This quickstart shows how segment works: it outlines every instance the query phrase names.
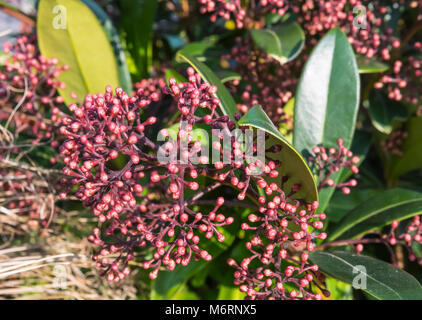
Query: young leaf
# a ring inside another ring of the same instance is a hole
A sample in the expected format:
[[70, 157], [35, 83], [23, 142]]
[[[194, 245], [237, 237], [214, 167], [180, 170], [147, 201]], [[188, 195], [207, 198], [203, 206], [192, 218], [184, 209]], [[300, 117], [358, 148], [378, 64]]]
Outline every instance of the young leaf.
[[111, 20], [101, 7], [97, 3], [92, 0], [82, 0], [93, 12], [96, 16], [100, 22], [113, 48], [116, 59], [118, 70], [120, 85], [123, 89], [128, 93], [132, 91], [132, 82], [125, 55], [119, 36]]
[[404, 271], [388, 263], [371, 257], [353, 254], [348, 252], [311, 252], [310, 257], [311, 261], [319, 266], [321, 270], [332, 277], [344, 282], [354, 285], [359, 285], [361, 290], [380, 300], [418, 300], [422, 299], [422, 287], [416, 278]]
[[345, 239], [349, 239], [358, 237], [374, 229], [385, 226], [396, 220], [402, 220], [422, 213], [422, 193], [417, 192], [405, 189], [390, 189], [373, 197], [359, 205], [346, 214], [333, 231], [329, 232], [329, 240], [334, 240], [338, 238]]
[[179, 51], [177, 55], [177, 60], [181, 62], [186, 62], [190, 64], [201, 76], [204, 80], [217, 87], [217, 91], [216, 95], [220, 101], [220, 108], [224, 115], [228, 115], [233, 122], [234, 120], [234, 113], [238, 112], [235, 101], [227, 89], [222, 83], [216, 75], [212, 72], [210, 68], [195, 58], [195, 57], [182, 52], [184, 51]]
[[[295, 100], [293, 144], [304, 156], [309, 155], [313, 146], [321, 144], [326, 147], [336, 147], [338, 138], [342, 138], [346, 148], [350, 148], [352, 142], [359, 105], [360, 82], [354, 53], [344, 33], [336, 27], [324, 37], [314, 49], [305, 66], [301, 76]], [[334, 190], [333, 188], [323, 189], [320, 195], [321, 210], [325, 208]], [[340, 171], [331, 178], [337, 182], [341, 175]]]
[[279, 170], [279, 177], [272, 179], [268, 179], [269, 182], [274, 182], [281, 186], [282, 175], [290, 177], [286, 184], [286, 189], [289, 190], [293, 184], [301, 184], [301, 189], [297, 196], [305, 199], [310, 202], [318, 199], [317, 190], [313, 176], [305, 161], [296, 149], [290, 145], [290, 144], [277, 129], [264, 111], [259, 105], [255, 105], [239, 121], [238, 124], [242, 126], [250, 126], [264, 131], [270, 134], [270, 138], [267, 140], [266, 149], [267, 149], [274, 145], [282, 145], [282, 150], [277, 153], [265, 152], [270, 158], [281, 161], [281, 166]]
[[275, 59], [283, 64], [292, 60], [298, 56], [304, 46], [305, 40], [305, 35], [299, 24], [295, 22], [288, 22], [269, 29], [251, 29], [251, 35], [256, 45], [266, 52]]
[[[69, 95], [73, 91], [82, 101], [87, 93], [97, 93], [103, 91], [106, 85], [119, 86], [119, 79], [116, 59], [106, 34], [92, 11], [82, 2], [78, 0], [41, 0], [38, 8], [37, 25], [37, 34], [41, 53], [48, 58], [56, 57], [61, 65], [69, 65], [69, 70], [62, 73], [59, 79], [66, 84], [66, 89], [58, 89], [68, 105], [73, 102]], [[57, 6], [66, 10], [53, 14], [53, 8]]]
[[372, 58], [370, 58], [357, 54], [356, 57], [358, 68], [360, 74], [377, 73], [383, 72], [389, 69], [389, 66]]
[[370, 116], [373, 124], [376, 129], [385, 134], [389, 134], [393, 131], [394, 125], [397, 121], [405, 121], [408, 115], [405, 106], [398, 102], [389, 99], [386, 94], [377, 90], [371, 92], [369, 100], [370, 104], [369, 111]]

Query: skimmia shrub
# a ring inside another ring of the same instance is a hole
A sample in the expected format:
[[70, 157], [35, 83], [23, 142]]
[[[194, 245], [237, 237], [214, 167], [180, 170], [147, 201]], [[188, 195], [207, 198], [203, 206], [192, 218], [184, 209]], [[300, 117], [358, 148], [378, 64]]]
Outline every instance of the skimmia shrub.
[[[33, 14], [23, 14], [18, 8], [6, 9], [25, 25], [26, 34], [6, 34], [0, 58], [0, 247], [41, 243], [52, 234], [65, 236], [68, 241], [81, 242], [87, 238], [94, 251], [92, 258], [107, 288], [115, 288], [130, 280], [139, 282], [137, 297], [144, 299], [217, 299], [282, 300], [359, 299], [422, 299], [421, 274], [422, 253], [421, 218], [422, 194], [421, 95], [422, 3], [418, 1], [376, 1], [198, 0], [174, 2], [155, 0], [148, 1], [40, 0]], [[55, 10], [53, 3], [63, 6], [66, 10]], [[357, 285], [356, 277], [367, 279]], [[90, 32], [81, 32], [81, 25]]]
[[[128, 262], [134, 258], [134, 251], [138, 248], [153, 248], [151, 259], [145, 259], [143, 265], [145, 269], [152, 269], [149, 275], [154, 280], [162, 266], [171, 271], [179, 264], [186, 266], [193, 259], [212, 260], [211, 254], [201, 246], [201, 235], [208, 239], [214, 237], [223, 243], [226, 237], [218, 231], [221, 227], [232, 224], [235, 218], [218, 212], [225, 202], [224, 196], [216, 198], [212, 211], [200, 212], [193, 209], [197, 201], [226, 182], [238, 190], [237, 200], [243, 201], [253, 182], [265, 195], [257, 198], [260, 204], [259, 211], [265, 218], [250, 214], [249, 222], [263, 222], [255, 228], [243, 222], [241, 228], [245, 230], [259, 230], [270, 242], [266, 250], [278, 255], [277, 260], [286, 259], [287, 254], [281, 245], [291, 242], [312, 251], [314, 238], [326, 238], [324, 233], [317, 235], [308, 231], [309, 225], [318, 230], [323, 228], [324, 214], [315, 214], [318, 203], [309, 204], [300, 200], [294, 200], [295, 193], [300, 190], [300, 185], [295, 185], [290, 193], [274, 183], [267, 184], [263, 177], [277, 178], [276, 167], [282, 165], [267, 158], [264, 163], [242, 154], [241, 146], [234, 136], [247, 128], [230, 134], [236, 124], [226, 116], [218, 116], [216, 110], [220, 102], [215, 96], [217, 88], [202, 80], [192, 67], [187, 69], [189, 82], [179, 83], [173, 78], [169, 78], [169, 87], [164, 91], [175, 99], [181, 115], [175, 141], [170, 137], [167, 129], [162, 129], [159, 135], [169, 140], [161, 147], [146, 136], [149, 127], [156, 123], [156, 117], [149, 117], [144, 121], [140, 120], [141, 114], [158, 96], [154, 93], [147, 96], [144, 89], [138, 89], [135, 97], [130, 97], [118, 87], [113, 95], [111, 87], [107, 88], [105, 94], [87, 96], [83, 107], [69, 106], [76, 118], [66, 118], [60, 132], [68, 137], [61, 148], [66, 174], [71, 176], [71, 183], [79, 186], [76, 194], [86, 205], [91, 207], [100, 222], [110, 221], [102, 231], [96, 227], [88, 239], [101, 247], [94, 259], [109, 281], [122, 279], [128, 272]], [[222, 153], [212, 167], [203, 167], [210, 160], [205, 156], [194, 157], [201, 149], [201, 140], [195, 140], [192, 134], [200, 123], [222, 131], [213, 140], [212, 148]], [[112, 170], [107, 167], [107, 162], [125, 153], [129, 160], [120, 171]], [[171, 154], [180, 155], [181, 159], [163, 164], [154, 151], [163, 152], [162, 156]], [[257, 234], [247, 247], [262, 245], [262, 241]], [[224, 138], [229, 139], [232, 149], [227, 153], [224, 149]], [[202, 184], [205, 176], [217, 180], [207, 185]], [[288, 227], [289, 222], [300, 227], [300, 232]], [[186, 190], [197, 192], [189, 198], [185, 196]], [[262, 257], [261, 262], [271, 264], [273, 260]], [[258, 167], [262, 167], [262, 174], [254, 174]], [[195, 114], [200, 110], [206, 112], [202, 117]], [[116, 259], [107, 257], [115, 253], [119, 255]], [[228, 157], [230, 163], [224, 163], [224, 156]], [[241, 263], [246, 270], [249, 263]], [[256, 143], [249, 147], [257, 149]], [[312, 266], [312, 270], [317, 271], [317, 266]], [[287, 182], [287, 176], [282, 179]]]

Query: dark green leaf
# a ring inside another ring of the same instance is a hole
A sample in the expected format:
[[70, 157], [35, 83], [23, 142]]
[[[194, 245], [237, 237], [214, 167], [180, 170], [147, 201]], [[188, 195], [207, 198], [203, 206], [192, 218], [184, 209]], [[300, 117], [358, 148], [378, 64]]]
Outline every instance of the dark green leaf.
[[392, 161], [391, 170], [391, 177], [397, 178], [406, 173], [417, 169], [422, 168], [422, 129], [421, 131], [422, 123], [422, 118], [413, 117], [409, 121], [407, 125], [407, 129], [408, 137], [405, 139], [401, 148], [403, 151], [403, 156], [395, 156]]
[[268, 181], [277, 183], [280, 186], [282, 176], [287, 176], [290, 178], [286, 184], [287, 191], [294, 184], [301, 184], [301, 191], [296, 196], [300, 198], [303, 198], [310, 202], [318, 199], [317, 190], [313, 176], [305, 161], [295, 148], [291, 146], [289, 142], [284, 137], [277, 129], [263, 110], [259, 105], [255, 105], [239, 121], [238, 124], [242, 126], [249, 126], [263, 130], [271, 135], [270, 136], [266, 143], [266, 149], [270, 148], [273, 144], [282, 145], [282, 150], [278, 153], [271, 153], [267, 152], [266, 155], [273, 159], [281, 161], [282, 165], [279, 169], [280, 175], [274, 179], [268, 179]]
[[[346, 195], [340, 190], [336, 191], [331, 199], [329, 204], [325, 211], [327, 218], [331, 222], [338, 222], [350, 212], [354, 208], [358, 205], [365, 202], [370, 198], [384, 191], [380, 189], [370, 189], [352, 188], [351, 193]], [[332, 233], [328, 232], [329, 236]]]
[[191, 42], [178, 51], [182, 54], [185, 55], [189, 55], [194, 57], [198, 60], [202, 62], [203, 62], [208, 58], [212, 57], [216, 57], [220, 58], [223, 52], [224, 52], [223, 48], [216, 46], [214, 43], [210, 42]]
[[371, 91], [369, 102], [370, 102], [369, 111], [370, 116], [373, 124], [376, 129], [385, 134], [390, 134], [393, 130], [395, 123], [406, 120], [407, 116], [407, 109], [400, 102], [394, 101], [388, 98], [386, 94], [377, 90]]
[[[315, 145], [321, 144], [326, 147], [336, 147], [338, 138], [342, 138], [346, 148], [350, 148], [354, 133], [359, 103], [360, 81], [354, 53], [344, 33], [336, 27], [328, 33], [319, 43], [313, 51], [306, 64], [300, 80], [295, 102], [293, 144], [304, 156], [308, 156]], [[320, 194], [320, 209], [324, 210], [334, 190], [333, 188], [326, 188]], [[332, 177], [336, 183], [339, 179], [342, 172], [339, 172]]]
[[125, 36], [126, 46], [130, 54], [136, 65], [138, 77], [144, 78], [149, 76], [149, 69], [152, 63], [151, 61], [152, 57], [151, 49], [152, 45], [152, 31], [158, 5], [157, 0], [140, 0], [136, 1], [130, 0], [118, 0], [118, 5], [121, 12], [122, 21], [121, 22]]
[[355, 238], [375, 229], [391, 224], [392, 221], [406, 219], [415, 215], [421, 214], [422, 210], [422, 193], [417, 192], [405, 189], [390, 189], [367, 200], [346, 214], [333, 231], [329, 235], [329, 240], [334, 240], [338, 238], [345, 239]]
[[[422, 299], [422, 287], [416, 278], [404, 271], [388, 263], [371, 257], [358, 255], [347, 252], [311, 252], [310, 257], [311, 261], [319, 266], [322, 271], [337, 279], [350, 284], [354, 284], [355, 277], [366, 278], [366, 287], [361, 288], [363, 291], [380, 300], [418, 300]], [[359, 284], [364, 284], [364, 282], [355, 281]]]
[[[106, 85], [117, 87], [119, 83], [118, 70], [115, 57], [107, 36], [93, 12], [83, 3], [78, 0], [41, 0], [38, 8], [37, 25], [37, 34], [41, 53], [48, 58], [57, 57], [60, 65], [69, 65], [69, 70], [62, 73], [59, 79], [66, 84], [66, 89], [58, 89], [68, 105], [73, 101], [68, 94], [73, 91], [82, 101], [87, 93], [96, 93], [104, 91]], [[62, 5], [66, 10], [66, 29], [54, 28], [53, 23], [59, 14], [53, 14], [53, 7]]]
[[295, 102], [294, 119], [294, 128], [293, 145], [302, 152], [306, 150], [310, 152], [315, 145], [322, 144], [327, 147], [337, 147], [337, 138], [342, 138], [347, 149], [351, 146], [359, 103], [360, 82], [355, 59], [353, 51], [345, 35], [337, 28], [330, 31], [320, 42], [313, 51], [306, 64], [302, 73]]
[[272, 29], [255, 29], [251, 30], [251, 35], [256, 45], [266, 52], [275, 59], [283, 64], [292, 60], [298, 56], [304, 46], [305, 40], [305, 35], [299, 24], [295, 22], [289, 22], [270, 28]]
[[224, 115], [228, 115], [233, 122], [234, 120], [234, 114], [238, 112], [235, 101], [227, 89], [213, 72], [206, 65], [199, 61], [194, 57], [188, 54], [184, 54], [183, 52], [179, 51], [177, 55], [177, 59], [181, 62], [186, 62], [190, 64], [201, 76], [204, 80], [217, 87], [217, 91], [216, 95], [220, 101], [220, 108]]

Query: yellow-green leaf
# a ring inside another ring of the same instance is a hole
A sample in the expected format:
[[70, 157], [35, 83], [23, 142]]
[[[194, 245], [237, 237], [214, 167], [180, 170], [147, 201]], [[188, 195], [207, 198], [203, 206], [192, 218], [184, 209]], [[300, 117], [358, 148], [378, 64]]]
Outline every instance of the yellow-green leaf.
[[118, 69], [112, 47], [108, 40], [107, 36], [95, 15], [84, 3], [78, 0], [41, 0], [38, 7], [37, 26], [37, 34], [41, 53], [48, 58], [57, 58], [60, 65], [69, 65], [69, 70], [62, 73], [59, 79], [66, 84], [66, 88], [58, 90], [68, 104], [74, 101], [68, 96], [72, 91], [82, 100], [87, 93], [97, 93], [103, 91], [107, 84], [115, 87], [119, 85]]

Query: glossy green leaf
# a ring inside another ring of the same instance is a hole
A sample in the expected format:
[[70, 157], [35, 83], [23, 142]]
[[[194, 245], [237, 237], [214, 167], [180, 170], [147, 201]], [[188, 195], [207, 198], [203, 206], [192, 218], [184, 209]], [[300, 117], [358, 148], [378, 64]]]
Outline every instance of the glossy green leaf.
[[[358, 205], [362, 203], [367, 203], [368, 199], [384, 191], [380, 189], [352, 188], [350, 194], [345, 194], [340, 190], [336, 191], [332, 197], [328, 206], [325, 211], [327, 218], [330, 222], [334, 222], [338, 223], [344, 217], [354, 208]], [[328, 232], [329, 236], [332, 233]]]
[[422, 193], [417, 192], [410, 190], [397, 188], [388, 190], [369, 199], [356, 207], [346, 214], [333, 231], [329, 235], [329, 240], [342, 239], [350, 239], [358, 237], [370, 231], [390, 224], [395, 220], [402, 220], [422, 213]]
[[405, 173], [418, 169], [422, 168], [422, 118], [412, 117], [407, 124], [407, 129], [408, 137], [404, 141], [400, 149], [404, 151], [402, 156], [395, 156], [392, 161], [391, 168], [391, 176], [395, 178], [399, 177]]
[[117, 63], [119, 76], [120, 86], [129, 94], [132, 90], [132, 82], [130, 74], [127, 63], [126, 57], [118, 34], [111, 20], [101, 7], [97, 3], [92, 0], [82, 0], [94, 13], [100, 22], [103, 27], [106, 34], [113, 48]]
[[178, 51], [182, 54], [187, 55], [193, 56], [199, 61], [203, 62], [208, 58], [212, 57], [216, 57], [220, 58], [223, 52], [223, 48], [217, 46], [213, 43], [211, 42], [207, 42], [203, 41], [205, 42], [192, 42], [188, 44]]
[[370, 103], [369, 108], [369, 113], [373, 124], [376, 129], [385, 134], [390, 134], [393, 130], [395, 124], [400, 121], [405, 121], [408, 115], [407, 110], [400, 102], [394, 101], [388, 98], [386, 94], [377, 90], [371, 92], [369, 100]]
[[186, 62], [190, 64], [201, 76], [204, 80], [217, 87], [217, 91], [216, 95], [220, 101], [220, 108], [223, 114], [229, 116], [232, 121], [234, 121], [234, 114], [238, 112], [235, 101], [227, 89], [211, 69], [203, 63], [198, 60], [193, 56], [179, 51], [177, 55], [177, 59], [181, 62]]
[[299, 24], [294, 21], [275, 26], [270, 29], [255, 29], [251, 30], [251, 35], [256, 45], [269, 54], [269, 55], [283, 64], [292, 60], [298, 56], [304, 46], [305, 40], [305, 35]]
[[[62, 73], [59, 79], [66, 84], [66, 89], [58, 89], [68, 105], [74, 101], [69, 97], [70, 92], [75, 92], [82, 101], [86, 94], [102, 92], [107, 84], [115, 87], [119, 85], [118, 69], [115, 57], [107, 36], [93, 12], [82, 2], [78, 0], [41, 0], [38, 8], [37, 25], [37, 34], [41, 53], [48, 58], [57, 57], [60, 65], [69, 65], [69, 70]], [[54, 23], [60, 22], [60, 14], [66, 17], [66, 29], [54, 28]], [[67, 10], [55, 14], [52, 9], [56, 6], [61, 6]]]
[[268, 178], [268, 181], [277, 183], [279, 186], [281, 183], [282, 176], [288, 176], [289, 178], [286, 184], [286, 188], [290, 189], [293, 184], [301, 184], [301, 191], [297, 194], [295, 196], [303, 198], [310, 202], [318, 199], [317, 190], [313, 176], [305, 161], [295, 148], [291, 146], [289, 142], [284, 137], [277, 129], [263, 110], [259, 105], [255, 105], [239, 120], [238, 124], [242, 126], [250, 126], [264, 131], [270, 134], [270, 138], [266, 142], [266, 149], [267, 149], [274, 145], [282, 145], [282, 152], [274, 153], [267, 152], [266, 155], [273, 159], [281, 161], [282, 164], [279, 169], [280, 175], [276, 178], [272, 179]]
[[150, 68], [152, 64], [152, 36], [153, 26], [158, 6], [158, 0], [116, 0], [121, 13], [121, 21], [120, 25], [125, 36], [126, 47], [134, 61], [136, 68], [136, 76], [139, 78], [145, 78], [149, 77]]
[[174, 78], [178, 83], [182, 82], [186, 82], [187, 81], [186, 78], [175, 70], [173, 69], [166, 69], [165, 74], [166, 81], [167, 85], [169, 84], [169, 80], [170, 78]]
[[377, 73], [383, 72], [389, 69], [389, 66], [372, 58], [370, 58], [357, 54], [356, 57], [358, 68], [360, 74]]
[[[305, 66], [301, 76], [295, 101], [293, 144], [305, 157], [312, 153], [313, 146], [321, 144], [326, 147], [336, 147], [338, 138], [342, 138], [346, 148], [350, 148], [355, 129], [356, 118], [359, 107], [360, 81], [354, 53], [344, 33], [336, 27], [326, 35], [313, 50]], [[324, 210], [334, 190], [333, 188], [326, 188], [320, 194], [320, 209]], [[336, 183], [341, 176], [341, 170], [331, 177]]]
[[[422, 287], [416, 278], [404, 271], [388, 263], [371, 257], [353, 254], [348, 252], [311, 252], [310, 257], [311, 261], [319, 266], [322, 271], [331, 276], [337, 279], [350, 284], [361, 284], [363, 291], [380, 300], [418, 300], [422, 299]], [[364, 281], [360, 282], [358, 278], [366, 278], [366, 287], [364, 287]]]
[[315, 145], [322, 144], [328, 147], [336, 147], [338, 138], [342, 138], [346, 147], [351, 146], [359, 103], [360, 87], [359, 76], [353, 51], [344, 33], [337, 28], [330, 31], [319, 43], [313, 51], [306, 64], [300, 80], [295, 102], [294, 119], [294, 130], [293, 143], [296, 148], [302, 152], [306, 150], [310, 152]]

